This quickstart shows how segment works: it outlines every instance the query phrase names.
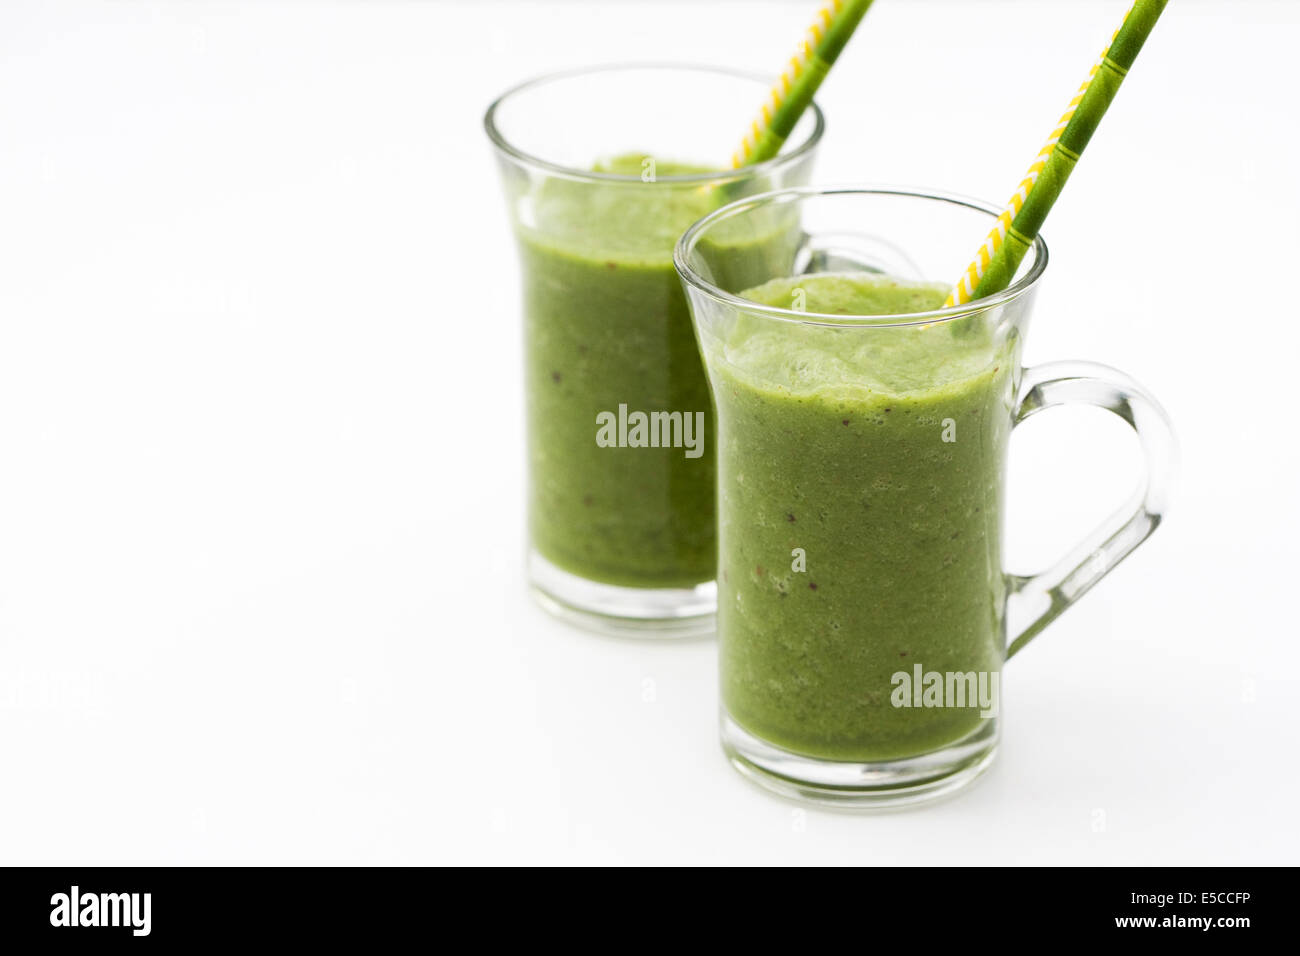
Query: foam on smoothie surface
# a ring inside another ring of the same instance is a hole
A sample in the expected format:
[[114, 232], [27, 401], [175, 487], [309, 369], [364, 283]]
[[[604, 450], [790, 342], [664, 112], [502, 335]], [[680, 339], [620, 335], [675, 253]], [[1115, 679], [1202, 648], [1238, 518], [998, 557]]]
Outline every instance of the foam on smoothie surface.
[[[859, 391], [901, 394], [920, 389], [930, 392], [946, 383], [964, 380], [984, 368], [990, 359], [986, 340], [953, 341], [950, 348], [936, 349], [936, 336], [877, 334], [812, 325], [777, 322], [743, 315], [729, 333], [723, 347], [726, 361], [762, 384], [800, 394], [828, 394]], [[946, 285], [863, 273], [826, 273], [775, 279], [741, 293], [742, 297], [766, 305], [789, 309], [797, 288], [804, 291], [806, 312], [850, 316], [892, 316], [940, 309], [949, 289]]]
[[[632, 181], [616, 182], [593, 188], [590, 184], [559, 179], [549, 180], [534, 197], [538, 231], [546, 236], [546, 242], [588, 252], [598, 249], [615, 257], [629, 254], [644, 262], [670, 262], [675, 241], [692, 223], [719, 206], [715, 191], [702, 184], [660, 185], [656, 188], [640, 181], [645, 154], [632, 153], [601, 160], [593, 165], [592, 172], [638, 177]], [[704, 166], [656, 159], [655, 177], [705, 174], [716, 171]]]

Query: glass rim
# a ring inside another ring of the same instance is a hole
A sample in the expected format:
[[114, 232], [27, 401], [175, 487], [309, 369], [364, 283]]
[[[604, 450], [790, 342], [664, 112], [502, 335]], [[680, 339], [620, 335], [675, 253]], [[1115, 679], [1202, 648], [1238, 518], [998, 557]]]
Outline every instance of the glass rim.
[[497, 111], [512, 97], [549, 83], [587, 75], [644, 70], [672, 71], [720, 76], [755, 82], [765, 88], [770, 87], [770, 78], [754, 73], [714, 66], [657, 61], [578, 67], [539, 75], [509, 88], [492, 102], [484, 115], [483, 124], [488, 138], [499, 151], [517, 161], [555, 175], [577, 180], [599, 182], [625, 182], [643, 185], [678, 184], [710, 184], [727, 183], [772, 172], [803, 157], [819, 144], [825, 129], [825, 116], [815, 100], [809, 104], [814, 120], [813, 128], [804, 141], [770, 159], [753, 165], [704, 173], [664, 176], [657, 176], [654, 183], [645, 184], [639, 175], [593, 172], [549, 161], [525, 151], [511, 143], [497, 124]]
[[955, 320], [1007, 304], [1032, 289], [1041, 277], [1048, 263], [1048, 249], [1040, 233], [1032, 243], [1034, 260], [1025, 275], [1001, 291], [966, 303], [927, 311], [896, 314], [847, 316], [840, 314], [805, 312], [758, 303], [722, 289], [693, 269], [687, 259], [705, 230], [718, 222], [754, 208], [778, 202], [794, 202], [817, 196], [844, 195], [887, 195], [943, 202], [972, 209], [996, 218], [1004, 208], [966, 195], [939, 190], [894, 185], [844, 185], [791, 187], [746, 197], [721, 207], [693, 223], [679, 239], [674, 250], [674, 267], [684, 282], [721, 303], [783, 321], [819, 326], [884, 328], [928, 325]]

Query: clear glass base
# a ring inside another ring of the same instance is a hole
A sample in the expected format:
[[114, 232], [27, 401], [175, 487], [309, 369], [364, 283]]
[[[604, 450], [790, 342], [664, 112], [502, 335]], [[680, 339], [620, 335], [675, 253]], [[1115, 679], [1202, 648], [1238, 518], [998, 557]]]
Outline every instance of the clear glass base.
[[744, 776], [764, 788], [789, 799], [844, 809], [875, 810], [910, 806], [941, 799], [969, 785], [991, 765], [996, 753], [998, 738], [997, 718], [989, 718], [970, 736], [946, 748], [912, 758], [870, 763], [825, 760], [791, 752], [766, 742], [743, 729], [723, 710], [721, 716], [722, 746], [733, 766]]
[[692, 588], [629, 588], [598, 583], [572, 574], [553, 565], [533, 549], [528, 554], [528, 576], [533, 593], [543, 608], [558, 618], [586, 629], [611, 636], [649, 638], [696, 638], [713, 635], [716, 604], [716, 583], [709, 581]]

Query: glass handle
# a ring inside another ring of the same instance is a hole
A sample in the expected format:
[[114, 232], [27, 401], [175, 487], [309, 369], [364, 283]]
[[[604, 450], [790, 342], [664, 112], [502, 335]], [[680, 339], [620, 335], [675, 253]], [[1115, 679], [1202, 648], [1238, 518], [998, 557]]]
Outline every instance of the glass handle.
[[1127, 375], [1106, 366], [1087, 362], [1056, 362], [1024, 370], [1014, 414], [1015, 425], [1048, 408], [1067, 404], [1088, 405], [1108, 410], [1126, 421], [1137, 435], [1145, 461], [1145, 473], [1140, 484], [1127, 503], [1049, 569], [1030, 576], [1008, 575], [1007, 630], [1009, 641], [1005, 658], [1011, 657], [1118, 564], [1154, 531], [1166, 510], [1168, 493], [1176, 470], [1177, 444], [1169, 418], [1156, 400]]

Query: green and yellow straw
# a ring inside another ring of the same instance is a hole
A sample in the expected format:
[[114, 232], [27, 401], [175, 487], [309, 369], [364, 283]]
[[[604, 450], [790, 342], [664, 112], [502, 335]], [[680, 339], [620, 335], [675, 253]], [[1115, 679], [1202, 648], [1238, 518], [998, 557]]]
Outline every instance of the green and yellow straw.
[[1168, 0], [1135, 0], [1108, 46], [1090, 72], [981, 247], [949, 295], [944, 306], [960, 305], [1007, 288], [1091, 137], [1164, 8]]
[[874, 0], [828, 0], [810, 27], [798, 50], [774, 85], [740, 146], [732, 156], [732, 169], [762, 162], [776, 156], [871, 4]]

